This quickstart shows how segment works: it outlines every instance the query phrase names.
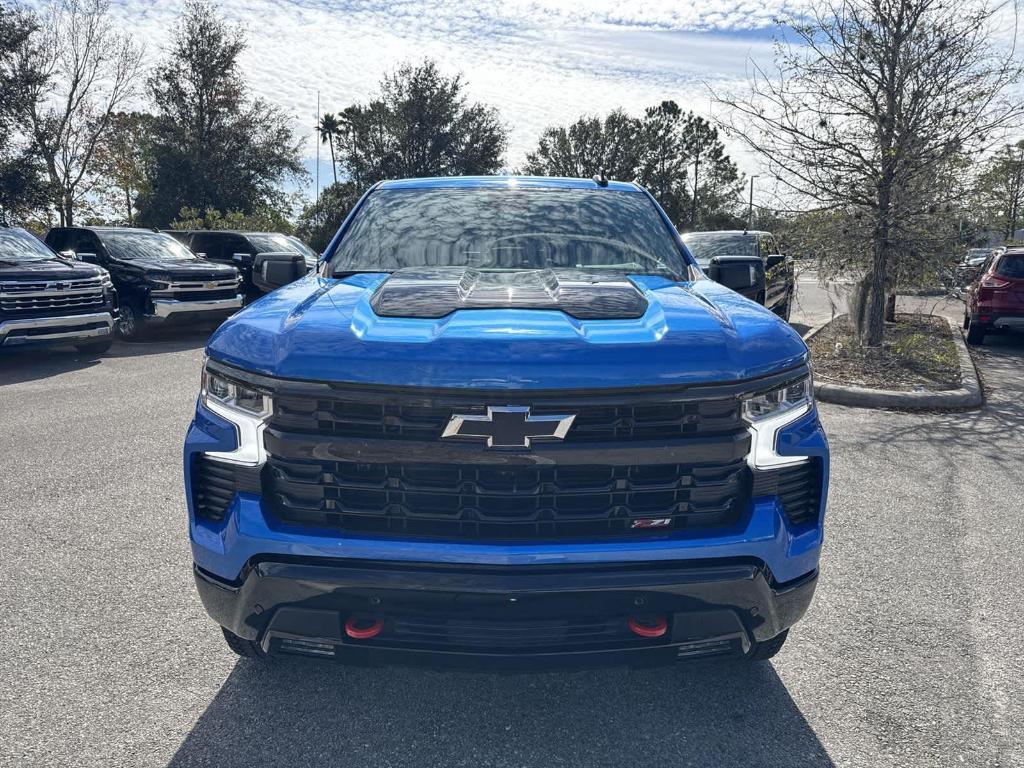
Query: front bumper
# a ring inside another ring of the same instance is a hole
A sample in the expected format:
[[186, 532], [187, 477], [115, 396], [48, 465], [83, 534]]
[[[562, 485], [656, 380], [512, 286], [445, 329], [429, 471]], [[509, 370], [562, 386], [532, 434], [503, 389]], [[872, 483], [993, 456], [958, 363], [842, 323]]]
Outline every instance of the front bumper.
[[103, 337], [110, 337], [113, 325], [113, 317], [110, 310], [88, 314], [52, 317], [20, 318], [0, 320], [0, 346], [13, 346], [29, 344], [42, 344], [69, 343]]
[[199, 316], [229, 315], [239, 310], [243, 304], [243, 294], [238, 294], [231, 298], [223, 299], [188, 301], [179, 301], [174, 299], [152, 298], [153, 312], [151, 318], [146, 319], [168, 320], [172, 318], [185, 317], [193, 318]]
[[[194, 575], [204, 605], [210, 616], [236, 634], [258, 642], [267, 651], [283, 650], [359, 662], [422, 662], [430, 664], [524, 662], [530, 665], [611, 663], [656, 664], [688, 657], [747, 652], [754, 641], [768, 640], [794, 624], [809, 607], [816, 584], [816, 571], [788, 584], [779, 585], [761, 564], [739, 561], [491, 567], [297, 558], [253, 563], [239, 582], [225, 582], [197, 567]], [[629, 617], [664, 617], [669, 625], [663, 637], [640, 637], [628, 628]], [[344, 631], [348, 619], [379, 622], [384, 626], [376, 637], [355, 640]]]

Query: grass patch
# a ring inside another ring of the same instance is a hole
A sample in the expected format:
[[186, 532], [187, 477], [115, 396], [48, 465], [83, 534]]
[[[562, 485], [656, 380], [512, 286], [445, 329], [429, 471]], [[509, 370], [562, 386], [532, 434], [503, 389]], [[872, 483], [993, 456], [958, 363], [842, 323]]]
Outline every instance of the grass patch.
[[816, 380], [827, 383], [902, 391], [938, 391], [958, 388], [961, 384], [959, 356], [947, 321], [940, 317], [917, 314], [898, 314], [894, 323], [886, 323], [884, 343], [880, 348], [867, 348], [860, 344], [846, 315], [836, 318], [810, 341], [810, 347]]

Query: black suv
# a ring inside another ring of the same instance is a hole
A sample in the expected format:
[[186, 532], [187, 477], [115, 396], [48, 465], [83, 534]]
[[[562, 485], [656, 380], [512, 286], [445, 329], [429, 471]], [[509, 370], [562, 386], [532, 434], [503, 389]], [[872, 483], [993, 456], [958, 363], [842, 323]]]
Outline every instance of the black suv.
[[6, 349], [20, 345], [70, 343], [81, 351], [91, 354], [99, 354], [109, 349], [116, 308], [116, 293], [106, 271], [98, 267], [63, 259], [24, 229], [0, 226], [0, 348]]
[[682, 236], [687, 247], [709, 277], [760, 303], [787, 321], [790, 317], [795, 287], [795, 276], [792, 260], [780, 252], [776, 238], [767, 231], [732, 231], [689, 232]]
[[252, 265], [257, 254], [284, 253], [301, 255], [306, 263], [307, 270], [315, 269], [318, 257], [315, 252], [295, 237], [278, 233], [230, 231], [224, 230], [163, 230], [188, 247], [199, 257], [221, 263], [232, 264], [238, 268], [243, 278], [243, 287], [247, 303], [266, 293], [252, 281]]
[[152, 325], [175, 322], [219, 322], [242, 307], [239, 272], [232, 267], [200, 259], [176, 240], [157, 231], [142, 229], [94, 227], [56, 227], [47, 232], [46, 243], [53, 249], [75, 259], [98, 265], [108, 270], [119, 295], [119, 317], [115, 327], [120, 337], [128, 339], [138, 338]]

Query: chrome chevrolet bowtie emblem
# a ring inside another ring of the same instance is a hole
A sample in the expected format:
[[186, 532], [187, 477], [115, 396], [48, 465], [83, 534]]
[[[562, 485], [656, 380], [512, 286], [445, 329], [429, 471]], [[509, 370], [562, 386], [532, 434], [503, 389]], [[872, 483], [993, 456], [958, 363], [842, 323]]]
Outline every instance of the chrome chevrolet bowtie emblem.
[[453, 415], [442, 434], [442, 438], [460, 438], [486, 441], [487, 448], [528, 448], [534, 440], [563, 440], [574, 421], [576, 415], [531, 415], [529, 407], [508, 407], [487, 407], [487, 415]]

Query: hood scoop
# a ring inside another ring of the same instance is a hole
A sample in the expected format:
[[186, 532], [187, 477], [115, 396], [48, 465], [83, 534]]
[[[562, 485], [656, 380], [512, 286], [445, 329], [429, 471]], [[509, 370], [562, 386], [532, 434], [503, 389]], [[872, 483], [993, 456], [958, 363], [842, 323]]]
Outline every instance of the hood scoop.
[[370, 303], [376, 316], [433, 319], [444, 317], [458, 310], [479, 309], [525, 309], [558, 310], [580, 320], [613, 319], [635, 319], [643, 316], [649, 305], [640, 290], [627, 278], [619, 274], [598, 274], [582, 270], [560, 269], [485, 271], [468, 268], [410, 268], [394, 272], [374, 293]]

